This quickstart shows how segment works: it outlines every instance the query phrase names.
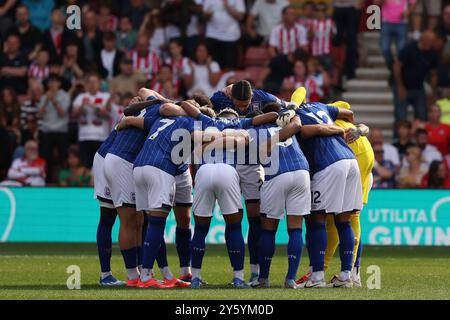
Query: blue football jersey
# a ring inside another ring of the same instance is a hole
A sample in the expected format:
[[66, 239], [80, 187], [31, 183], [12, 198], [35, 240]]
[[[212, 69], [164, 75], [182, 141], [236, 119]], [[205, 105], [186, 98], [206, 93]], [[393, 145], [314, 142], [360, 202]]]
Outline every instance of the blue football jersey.
[[[300, 145], [310, 165], [311, 174], [318, 172], [338, 161], [348, 159], [355, 159], [355, 156], [353, 152], [341, 136], [336, 135], [326, 137], [322, 136], [318, 136], [307, 139], [299, 139]], [[339, 109], [333, 106], [329, 106], [321, 103], [304, 103], [301, 108], [297, 109], [297, 115], [301, 118], [302, 125], [333, 124], [339, 113]]]
[[108, 137], [102, 144], [97, 151], [103, 158], [105, 158], [107, 154], [117, 135], [117, 131], [114, 129], [110, 134]]
[[[159, 117], [150, 128], [149, 133], [141, 150], [134, 163], [134, 167], [140, 167], [150, 165], [158, 168], [174, 176], [181, 174], [187, 169], [186, 160], [189, 158], [191, 149], [191, 133], [195, 130], [203, 130], [203, 126], [211, 126], [210, 118], [202, 115], [197, 119], [185, 116], [179, 117]], [[172, 157], [172, 151], [175, 151], [174, 155], [177, 161]], [[183, 154], [183, 151], [189, 151], [189, 154]]]
[[[109, 149], [109, 153], [113, 154], [133, 164], [142, 147], [144, 143], [148, 133], [148, 131], [133, 127], [129, 127], [118, 132], [116, 138]], [[156, 104], [143, 110], [135, 116], [144, 118], [145, 127], [148, 128], [160, 117], [160, 108], [162, 104]]]
[[253, 112], [257, 110], [261, 110], [264, 105], [271, 102], [281, 103], [281, 100], [275, 96], [262, 90], [257, 89], [253, 91], [253, 95], [249, 106], [246, 112], [241, 112], [239, 109], [235, 108], [232, 99], [227, 96], [226, 94], [221, 91], [215, 92], [211, 98], [211, 102], [213, 103], [214, 109], [217, 113], [218, 112], [223, 109], [228, 108], [232, 108], [236, 110], [242, 117], [249, 113]]
[[[269, 158], [260, 160], [265, 170], [265, 180], [267, 181], [277, 176], [287, 172], [291, 172], [299, 170], [304, 170], [309, 171], [309, 165], [307, 160], [299, 145], [296, 137], [292, 137], [285, 141], [279, 142], [277, 144], [272, 150], [271, 156]], [[251, 138], [250, 145], [254, 144], [257, 148], [256, 149], [264, 153], [267, 151], [261, 146], [267, 142], [269, 138], [273, 137], [281, 128], [274, 124], [265, 124], [265, 125], [254, 127], [254, 130], [250, 130]]]

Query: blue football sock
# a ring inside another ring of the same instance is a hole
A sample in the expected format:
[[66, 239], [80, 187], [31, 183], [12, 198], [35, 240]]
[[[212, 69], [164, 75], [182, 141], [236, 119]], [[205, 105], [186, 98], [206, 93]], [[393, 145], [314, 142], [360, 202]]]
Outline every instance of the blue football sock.
[[305, 233], [305, 245], [307, 249], [308, 257], [310, 261], [309, 266], [312, 266], [311, 261], [310, 255], [311, 247], [310, 249], [311, 237], [311, 231], [310, 233], [311, 225], [311, 221], [310, 223], [309, 219], [305, 219], [306, 232]]
[[357, 253], [357, 255], [354, 267], [356, 268], [360, 268], [361, 263], [361, 259], [363, 247], [363, 244], [360, 237]]
[[239, 271], [244, 269], [245, 249], [245, 244], [242, 232], [241, 226], [241, 222], [237, 222], [239, 223], [226, 224], [226, 229], [228, 229], [228, 239], [227, 243], [226, 243], [230, 260], [232, 266], [234, 271]]
[[248, 217], [249, 228], [248, 233], [248, 240], [247, 238], [248, 248], [249, 252], [250, 264], [257, 264], [259, 263], [258, 258], [258, 243], [261, 232], [261, 226], [260, 217]]
[[177, 252], [179, 257], [180, 267], [188, 267], [190, 266], [191, 258], [191, 254], [190, 249], [192, 233], [190, 228], [186, 229], [176, 228], [176, 246]]
[[141, 246], [142, 248], [145, 241], [146, 236], [148, 227], [148, 218], [147, 214], [144, 214], [144, 220], [142, 228], [142, 236], [141, 240], [142, 242]]
[[339, 250], [341, 261], [341, 271], [351, 271], [353, 262], [353, 254], [355, 243], [354, 237], [354, 233], [349, 220], [345, 222], [339, 222], [335, 223], [339, 236]]
[[142, 265], [142, 248], [143, 247], [139, 246], [137, 248], [137, 264], [138, 266]]
[[258, 251], [260, 271], [259, 276], [262, 279], [268, 279], [269, 277], [270, 267], [273, 256], [275, 252], [275, 239], [276, 231], [262, 229], [260, 237], [258, 244]]
[[167, 251], [166, 244], [164, 238], [163, 238], [162, 242], [156, 257], [156, 260], [159, 268], [161, 269], [168, 266], [167, 255]]
[[310, 264], [313, 268], [313, 272], [324, 271], [324, 258], [327, 245], [327, 240], [326, 227], [325, 222], [312, 221], [309, 225], [310, 227], [310, 239], [309, 250]]
[[164, 240], [164, 233], [166, 221], [166, 217], [155, 217], [149, 216], [149, 223], [144, 243], [143, 250], [143, 268], [149, 269], [153, 269], [155, 259], [157, 258], [161, 245]]
[[105, 208], [101, 207], [101, 214], [97, 230], [97, 246], [101, 269], [102, 272], [110, 272], [111, 270], [110, 261], [111, 263], [112, 247], [112, 231], [117, 215], [116, 209]]
[[135, 247], [133, 248], [121, 250], [121, 253], [123, 257], [126, 268], [126, 269], [130, 269], [138, 267], [137, 266], [137, 254], [138, 256], [137, 249], [139, 248]]
[[191, 246], [192, 268], [201, 269], [202, 263], [203, 258], [205, 253], [205, 240], [208, 233], [210, 224], [202, 224], [196, 223], [195, 225], [193, 238], [192, 239]]
[[291, 280], [295, 280], [297, 273], [301, 257], [303, 245], [302, 233], [302, 229], [288, 229], [289, 238], [287, 250], [288, 258], [288, 271], [286, 279]]

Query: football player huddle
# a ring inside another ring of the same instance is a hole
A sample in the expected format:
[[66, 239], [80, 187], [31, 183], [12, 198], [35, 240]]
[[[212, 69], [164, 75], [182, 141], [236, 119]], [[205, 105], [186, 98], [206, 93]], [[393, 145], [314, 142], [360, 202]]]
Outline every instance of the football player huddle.
[[[211, 96], [194, 95], [192, 99], [178, 102], [171, 101], [151, 90], [143, 88], [125, 110], [124, 116], [95, 155], [93, 168], [96, 198], [100, 201], [100, 219], [97, 231], [97, 244], [101, 268], [100, 285], [111, 286], [123, 285], [142, 288], [200, 287], [205, 284], [201, 274], [206, 240], [216, 202], [225, 221], [225, 241], [232, 268], [232, 286], [236, 288], [268, 288], [271, 262], [275, 251], [275, 238], [279, 222], [286, 214], [288, 237], [287, 253], [288, 263], [284, 288], [361, 287], [359, 273], [361, 250], [359, 214], [368, 197], [374, 155], [366, 136], [369, 130], [365, 125], [354, 125], [354, 116], [348, 103], [338, 102], [330, 105], [304, 102], [306, 94], [304, 87], [296, 90], [289, 103], [261, 90], [253, 90], [249, 82], [244, 80], [227, 87]], [[180, 268], [180, 275], [174, 276], [168, 265], [164, 235], [167, 217], [172, 210], [177, 224], [175, 238]], [[111, 273], [112, 230], [117, 214], [120, 222], [119, 245], [128, 277], [126, 283], [116, 279]], [[248, 281], [244, 281], [245, 242], [241, 226], [245, 207], [249, 227], [247, 241], [251, 273]], [[342, 271], [326, 284], [324, 274], [338, 245]], [[309, 253], [310, 270], [297, 281], [297, 274], [304, 245]], [[158, 280], [153, 272], [155, 260], [164, 280]], [[304, 244], [302, 233], [303, 219], [306, 227]], [[194, 217], [193, 233], [191, 227], [191, 210]]]

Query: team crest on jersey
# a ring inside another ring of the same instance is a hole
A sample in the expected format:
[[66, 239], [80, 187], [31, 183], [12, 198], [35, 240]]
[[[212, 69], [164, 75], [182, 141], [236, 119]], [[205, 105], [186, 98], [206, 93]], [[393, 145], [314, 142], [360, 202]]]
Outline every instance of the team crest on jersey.
[[110, 191], [109, 187], [105, 187], [104, 192], [105, 196], [110, 197], [111, 195], [111, 189]]

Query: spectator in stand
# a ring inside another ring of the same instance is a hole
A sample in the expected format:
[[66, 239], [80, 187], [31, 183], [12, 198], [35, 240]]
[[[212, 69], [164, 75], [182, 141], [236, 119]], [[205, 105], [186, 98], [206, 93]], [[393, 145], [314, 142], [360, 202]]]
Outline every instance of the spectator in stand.
[[326, 101], [330, 90], [329, 89], [331, 83], [330, 81], [330, 77], [328, 73], [320, 63], [318, 59], [314, 57], [310, 57], [307, 62], [308, 74], [313, 81], [311, 82], [312, 88], [311, 88], [315, 95], [311, 95], [312, 101]]
[[161, 64], [161, 60], [159, 56], [154, 52], [149, 50], [149, 41], [147, 37], [143, 35], [138, 37], [137, 42], [136, 50], [131, 51], [129, 54], [133, 64], [133, 69], [140, 72], [145, 76], [147, 80], [151, 80], [159, 71]]
[[[70, 97], [61, 87], [62, 81], [58, 75], [51, 75], [48, 80], [46, 93], [41, 98], [38, 116], [41, 120], [41, 126], [42, 136], [41, 140], [42, 154], [47, 164], [47, 182], [52, 183], [56, 183], [56, 176], [55, 167], [61, 165], [66, 157], [68, 145], [68, 127], [69, 117]], [[58, 150], [58, 158], [54, 160], [54, 149]]]
[[215, 61], [212, 58], [209, 54], [206, 44], [200, 43], [197, 47], [194, 62], [191, 62], [191, 67], [193, 71], [193, 87], [189, 90], [188, 95], [191, 96], [195, 93], [200, 92], [205, 94], [208, 96], [212, 96], [215, 91], [221, 76], [221, 72], [219, 64]]
[[246, 24], [247, 40], [246, 38], [247, 45], [257, 46], [267, 42], [273, 28], [281, 22], [282, 9], [290, 4], [287, 0], [256, 0], [253, 5], [247, 17]]
[[373, 128], [370, 132], [369, 138], [372, 145], [377, 143], [382, 145], [383, 147], [384, 155], [384, 159], [391, 161], [395, 166], [397, 170], [398, 168], [399, 170], [401, 164], [398, 151], [392, 144], [384, 143], [384, 138], [383, 134], [381, 130], [377, 128]]
[[161, 68], [159, 73], [155, 78], [155, 80], [151, 86], [151, 89], [165, 97], [169, 99], [176, 100], [179, 98], [179, 82], [175, 79], [174, 79], [171, 66], [164, 64]]
[[302, 12], [297, 22], [306, 28], [306, 29], [308, 33], [308, 40], [312, 40], [313, 34], [313, 23], [316, 17], [316, 3], [313, 1], [305, 1], [302, 6]]
[[74, 147], [71, 147], [68, 152], [67, 163], [67, 168], [63, 169], [59, 172], [59, 186], [66, 187], [87, 187], [91, 185], [91, 176], [90, 172], [87, 168], [82, 165], [78, 148]]
[[7, 186], [45, 186], [45, 179], [46, 165], [45, 160], [39, 157], [38, 144], [36, 141], [30, 140], [25, 145], [25, 155], [22, 157], [14, 160], [8, 171], [7, 180], [1, 183], [0, 185]]
[[110, 94], [106, 92], [100, 92], [101, 77], [97, 74], [89, 74], [86, 78], [86, 92], [80, 94], [74, 99], [73, 106], [72, 116], [78, 120], [79, 128], [78, 138], [80, 147], [80, 152], [83, 165], [88, 168], [92, 168], [93, 159], [96, 152], [102, 143], [110, 133], [110, 111], [111, 106], [110, 101]]
[[423, 177], [427, 174], [429, 166], [423, 161], [422, 154], [422, 150], [417, 146], [412, 146], [407, 149], [405, 161], [401, 168], [397, 179], [398, 187], [404, 189], [410, 189], [419, 188], [421, 184]]
[[382, 143], [376, 143], [372, 145], [375, 156], [375, 161], [374, 166], [372, 171], [373, 175], [373, 189], [391, 189], [395, 187], [395, 177], [396, 167], [393, 162], [384, 158], [384, 151]]
[[16, 0], [0, 0], [0, 39], [2, 39], [6, 36], [6, 32], [13, 24], [15, 7], [18, 1]]
[[397, 148], [400, 158], [400, 162], [402, 162], [406, 153], [406, 151], [409, 147], [414, 145], [411, 138], [412, 126], [411, 122], [407, 120], [404, 120], [399, 122], [398, 127], [398, 136], [397, 141], [392, 145]]
[[131, 21], [129, 16], [122, 16], [120, 19], [119, 30], [116, 34], [117, 42], [117, 49], [125, 51], [134, 49], [136, 45], [137, 35], [137, 31], [133, 29]]
[[[43, 94], [43, 85], [38, 81], [30, 81], [28, 92], [28, 99], [21, 105], [20, 110], [20, 121], [22, 130], [27, 130], [27, 121], [30, 115], [35, 116], [37, 120], [37, 115], [39, 111], [39, 105], [41, 98]], [[37, 139], [32, 139], [35, 140]]]
[[27, 79], [28, 61], [26, 57], [21, 54], [20, 49], [21, 45], [19, 36], [15, 34], [10, 34], [7, 38], [4, 44], [4, 51], [0, 55], [0, 87], [12, 86], [18, 94], [23, 96], [27, 91]]
[[17, 95], [13, 88], [9, 87], [5, 87], [1, 90], [0, 101], [0, 126], [4, 127], [8, 131], [10, 142], [9, 144], [15, 148], [19, 144], [21, 140], [20, 123], [20, 106]]
[[450, 189], [450, 174], [448, 169], [444, 162], [440, 161], [433, 161], [430, 166], [429, 173], [423, 177], [421, 185], [422, 188], [433, 189]]
[[[418, 0], [375, 0], [374, 4], [381, 6], [382, 10], [382, 18], [383, 22], [381, 30], [381, 49], [388, 68], [392, 71], [392, 67], [399, 51], [406, 45], [408, 38], [408, 32], [409, 28], [408, 19], [415, 8]], [[392, 43], [395, 42], [397, 54], [393, 57], [392, 50]]]
[[239, 23], [244, 19], [245, 13], [245, 4], [243, 0], [205, 0], [203, 5], [204, 17], [206, 20], [206, 29], [205, 36], [210, 53], [219, 64], [222, 69], [236, 69], [238, 65], [238, 42], [241, 36], [240, 26]]
[[[58, 71], [59, 75], [63, 78], [64, 89], [68, 90], [79, 80], [83, 77], [84, 73], [81, 67], [83, 59], [79, 54], [79, 49], [76, 43], [72, 42], [67, 44], [63, 58], [62, 64]], [[68, 85], [65, 84], [68, 83]]]
[[120, 73], [110, 81], [110, 90], [111, 94], [116, 95], [116, 94], [123, 95], [129, 92], [137, 92], [139, 88], [145, 83], [146, 79], [144, 75], [140, 72], [136, 70], [133, 70], [133, 61], [125, 56], [120, 63]]
[[335, 38], [335, 45], [338, 46], [346, 45], [345, 74], [348, 80], [355, 78], [356, 74], [355, 73], [358, 59], [357, 44], [357, 35], [361, 10], [362, 0], [334, 0], [334, 14], [333, 18], [336, 24], [337, 30], [337, 34]]
[[43, 33], [43, 47], [49, 51], [50, 57], [50, 62], [60, 64], [62, 61], [62, 57], [66, 47], [67, 43], [72, 42], [77, 40], [75, 35], [73, 32], [66, 28], [66, 19], [64, 15], [60, 9], [54, 8], [51, 14], [51, 27]]
[[428, 122], [424, 126], [428, 133], [428, 143], [436, 147], [440, 151], [443, 156], [445, 156], [450, 153], [449, 146], [450, 148], [450, 125], [444, 124], [441, 122], [441, 118], [442, 114], [441, 109], [437, 105], [433, 105], [429, 108], [428, 117]]
[[111, 5], [110, 1], [107, 1], [100, 4], [97, 17], [99, 30], [102, 32], [116, 32], [118, 27], [118, 18], [111, 13]]
[[413, 38], [417, 40], [420, 38], [420, 32], [422, 28], [422, 19], [424, 11], [424, 7], [427, 14], [426, 29], [433, 30], [437, 26], [442, 6], [442, 0], [417, 0], [418, 3], [414, 11], [413, 22], [413, 31], [414, 29]]
[[444, 35], [448, 38], [450, 35], [450, 3], [447, 3], [443, 9], [441, 18], [436, 29], [437, 32]]
[[129, 16], [131, 19], [133, 27], [133, 29], [137, 31], [143, 23], [144, 19], [146, 15], [149, 11], [150, 7], [145, 4], [143, 0], [132, 0], [124, 2], [123, 13], [123, 15]]
[[99, 73], [103, 79], [110, 80], [116, 76], [120, 73], [120, 62], [124, 56], [123, 52], [116, 49], [116, 35], [112, 32], [106, 32], [103, 36], [103, 48], [97, 55], [97, 66]]
[[331, 55], [332, 39], [336, 34], [337, 30], [334, 22], [328, 15], [328, 6], [325, 2], [321, 2], [316, 5], [317, 14], [317, 18], [313, 20], [313, 22], [310, 27], [312, 31], [312, 35], [311, 52], [313, 56], [319, 59], [320, 63], [324, 66], [325, 70], [331, 70], [333, 61]]
[[200, 40], [201, 35], [203, 27], [200, 21], [203, 14], [203, 4], [204, 0], [194, 0], [192, 4], [189, 6], [190, 16], [190, 21], [186, 29], [186, 34], [185, 39], [183, 39], [184, 54], [188, 57], [193, 57], [195, 53], [195, 50]]
[[[81, 38], [82, 44], [84, 50], [84, 54], [83, 59], [88, 62], [92, 62], [95, 61], [96, 54], [101, 50], [102, 46], [102, 32], [98, 29], [97, 16], [95, 11], [90, 10], [84, 13], [83, 26], [83, 30]], [[81, 52], [78, 53], [81, 54]]]
[[431, 84], [433, 91], [433, 96], [437, 96], [437, 74], [436, 69], [438, 62], [438, 55], [435, 50], [434, 43], [436, 39], [435, 33], [431, 31], [427, 31], [422, 34], [420, 41], [414, 41], [408, 44], [399, 52], [398, 59], [394, 65], [394, 73], [395, 83], [393, 87], [395, 108], [395, 129], [400, 121], [406, 119], [408, 105], [410, 104], [414, 107], [415, 118], [423, 121], [427, 121], [427, 114], [426, 95], [424, 87], [425, 80], [430, 74], [431, 78]]
[[422, 158], [428, 167], [431, 163], [431, 162], [436, 160], [438, 161], [442, 161], [443, 157], [440, 151], [434, 146], [430, 144], [429, 143], [429, 138], [427, 129], [419, 128], [415, 131], [415, 137], [416, 145], [421, 149], [422, 153]]
[[274, 58], [279, 55], [292, 56], [297, 49], [301, 49], [306, 52], [308, 51], [308, 40], [306, 28], [297, 23], [297, 18], [295, 10], [292, 6], [287, 6], [282, 11], [282, 23], [276, 26], [271, 33], [269, 43], [269, 52], [271, 57]]
[[16, 13], [16, 25], [10, 29], [9, 33], [15, 33], [19, 36], [21, 44], [21, 51], [30, 61], [35, 59], [38, 53], [42, 46], [42, 34], [39, 29], [32, 25], [29, 19], [29, 9], [24, 5], [22, 4], [17, 6]]
[[287, 96], [293, 94], [291, 93], [300, 87], [305, 87], [307, 93], [306, 100], [311, 102], [315, 102], [319, 101], [318, 85], [314, 77], [310, 76], [308, 72], [308, 68], [303, 60], [296, 60], [294, 63], [294, 75], [285, 78], [283, 82], [282, 88], [282, 92], [287, 93]]
[[185, 96], [187, 89], [191, 88], [193, 83], [193, 72], [189, 58], [183, 56], [183, 47], [181, 41], [177, 39], [172, 39], [169, 44], [169, 52], [170, 56], [164, 62], [171, 67], [173, 76], [177, 86], [181, 95]]
[[38, 1], [34, 0], [22, 0], [21, 3], [27, 7], [30, 13], [30, 17], [31, 23], [41, 31], [43, 31], [49, 28], [51, 24], [49, 18], [55, 5], [55, 0], [42, 0]]
[[42, 48], [36, 56], [36, 61], [32, 62], [28, 69], [28, 77], [29, 81], [32, 80], [36, 80], [42, 83], [43, 82], [48, 78], [50, 72], [49, 63], [49, 52]]
[[180, 31], [178, 27], [172, 24], [168, 24], [164, 22], [159, 9], [154, 9], [146, 15], [145, 19], [139, 31], [139, 35], [147, 37], [149, 42], [150, 51], [154, 52], [159, 56], [165, 57], [167, 53], [167, 45], [170, 40], [174, 38], [179, 38], [181, 35]]

